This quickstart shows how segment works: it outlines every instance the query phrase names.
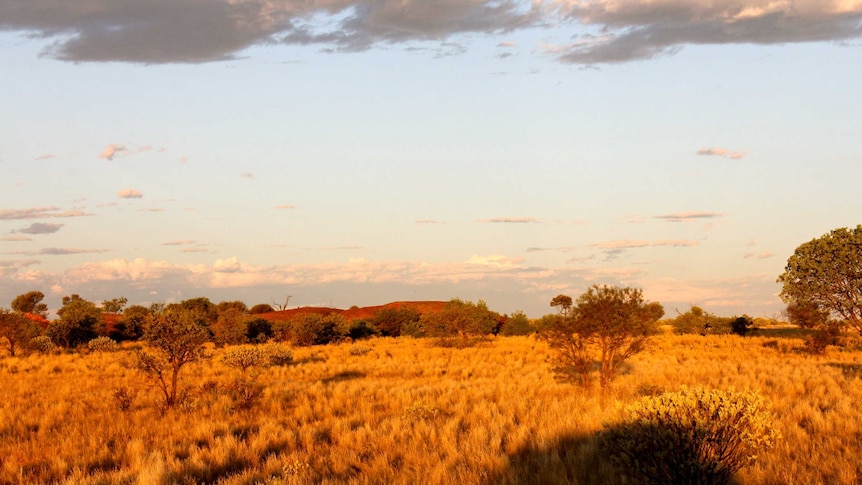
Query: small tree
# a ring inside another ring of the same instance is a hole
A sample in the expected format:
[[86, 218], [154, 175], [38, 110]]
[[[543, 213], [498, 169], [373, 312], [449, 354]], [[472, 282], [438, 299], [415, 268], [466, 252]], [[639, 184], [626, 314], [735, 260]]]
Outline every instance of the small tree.
[[124, 297], [120, 297], [109, 300], [104, 300], [102, 303], [102, 309], [104, 313], [111, 314], [118, 314], [123, 313], [124, 306], [128, 303], [128, 299]]
[[557, 371], [569, 375], [579, 375], [585, 384], [593, 363], [592, 349], [598, 350], [599, 374], [602, 388], [608, 388], [620, 363], [642, 350], [649, 336], [656, 332], [656, 323], [664, 314], [661, 304], [645, 302], [639, 289], [595, 285], [577, 299], [568, 316], [561, 319], [556, 328], [546, 329], [541, 336], [558, 352]]
[[[455, 298], [449, 301], [440, 312], [423, 314], [420, 319], [420, 325], [425, 335], [438, 338], [441, 343], [445, 345], [455, 344], [465, 346], [470, 344], [472, 339], [481, 336], [491, 334], [496, 330], [499, 323], [499, 315], [489, 310], [485, 302], [481, 300], [476, 303]], [[460, 337], [460, 342], [453, 341], [453, 337]]]
[[745, 337], [755, 324], [752, 319], [746, 315], [743, 315], [732, 320], [731, 325], [731, 329], [732, 333]]
[[41, 291], [31, 291], [17, 296], [12, 300], [11, 305], [12, 310], [22, 313], [29, 313], [39, 315], [43, 317], [47, 316], [47, 304], [41, 302], [45, 296]]
[[371, 322], [373, 326], [382, 336], [393, 337], [397, 337], [401, 335], [405, 327], [414, 324], [420, 320], [420, 314], [415, 308], [407, 306], [402, 306], [398, 307], [388, 307], [377, 310], [374, 315]]
[[0, 308], [0, 342], [6, 341], [6, 348], [11, 356], [15, 356], [18, 351], [31, 347], [33, 338], [39, 335], [40, 331], [39, 326], [33, 321], [21, 313], [9, 311], [5, 309]]
[[257, 304], [253, 306], [248, 310], [249, 314], [253, 315], [257, 314], [275, 312], [274, 308], [268, 304]]
[[565, 317], [569, 315], [572, 309], [573, 301], [571, 297], [567, 295], [560, 294], [553, 298], [550, 303], [550, 306], [554, 307], [558, 307], [560, 314]]
[[59, 319], [52, 322], [48, 327], [46, 333], [56, 344], [69, 348], [86, 343], [96, 337], [96, 329], [102, 322], [102, 312], [94, 303], [82, 298], [76, 294], [62, 298], [63, 305], [57, 312]]
[[178, 390], [178, 380], [181, 369], [187, 364], [203, 359], [202, 344], [207, 341], [208, 333], [205, 328], [198, 324], [194, 313], [183, 311], [169, 311], [162, 315], [149, 318], [145, 326], [144, 337], [150, 347], [150, 351], [139, 351], [137, 366], [163, 393], [165, 405], [170, 408], [177, 402]]
[[784, 271], [778, 278], [778, 282], [782, 283], [781, 298], [788, 304], [795, 304], [812, 309], [824, 315], [837, 317], [862, 335], [862, 225], [857, 225], [855, 229], [841, 228], [798, 246], [788, 260]]
[[516, 311], [506, 319], [501, 328], [499, 334], [505, 336], [531, 335], [536, 330], [531, 324], [529, 319], [523, 311]]
[[123, 315], [115, 326], [113, 334], [108, 336], [118, 341], [127, 340], [139, 340], [143, 335], [145, 324], [151, 313], [149, 309], [141, 305], [133, 305], [123, 310]]
[[237, 307], [227, 306], [222, 308], [217, 319], [209, 328], [213, 336], [214, 341], [220, 345], [231, 345], [247, 343], [247, 325], [243, 310]]

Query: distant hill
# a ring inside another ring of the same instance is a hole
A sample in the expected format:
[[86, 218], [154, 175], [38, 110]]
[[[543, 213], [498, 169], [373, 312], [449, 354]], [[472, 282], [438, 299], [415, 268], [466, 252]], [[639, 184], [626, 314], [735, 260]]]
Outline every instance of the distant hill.
[[403, 302], [394, 302], [383, 305], [364, 307], [354, 307], [345, 310], [341, 309], [325, 307], [302, 307], [281, 311], [262, 313], [256, 316], [272, 322], [285, 321], [290, 320], [300, 315], [312, 313], [323, 315], [328, 315], [334, 313], [342, 315], [349, 320], [358, 320], [372, 318], [377, 311], [386, 308], [401, 308], [406, 307], [416, 309], [420, 314], [431, 313], [436, 313], [442, 311], [447, 302], [437, 301], [405, 301]]

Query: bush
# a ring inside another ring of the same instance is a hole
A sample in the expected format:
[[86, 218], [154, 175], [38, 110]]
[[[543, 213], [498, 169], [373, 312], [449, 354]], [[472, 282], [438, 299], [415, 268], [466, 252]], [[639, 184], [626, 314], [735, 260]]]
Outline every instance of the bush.
[[606, 427], [599, 439], [599, 451], [607, 455], [623, 474], [634, 483], [655, 484], [726, 484], [738, 470], [753, 463], [761, 452], [770, 449], [779, 437], [778, 431], [773, 428], [769, 406], [756, 391], [738, 392], [683, 388], [681, 391], [643, 399], [624, 409], [622, 423]]
[[324, 316], [311, 313], [302, 315], [291, 321], [291, 334], [296, 345], [301, 346], [323, 345], [336, 342], [342, 339], [349, 332], [349, 322], [342, 316], [338, 314], [332, 314]]
[[290, 364], [293, 360], [293, 352], [288, 346], [281, 344], [272, 342], [263, 346], [262, 349], [269, 360], [270, 365], [277, 366], [284, 366]]
[[107, 337], [99, 337], [89, 341], [87, 345], [88, 349], [93, 352], [117, 352], [120, 348], [119, 344], [113, 340]]
[[371, 322], [373, 326], [382, 336], [397, 337], [401, 335], [404, 331], [405, 327], [417, 324], [421, 315], [415, 308], [407, 306], [400, 306], [398, 307], [388, 307], [379, 309], [374, 315]]
[[31, 343], [33, 348], [42, 353], [50, 353], [55, 351], [58, 348], [48, 336], [42, 335], [43, 336], [38, 336], [31, 339]]
[[257, 314], [275, 312], [274, 308], [268, 304], [256, 304], [248, 310], [248, 313], [253, 315]]
[[752, 319], [746, 315], [732, 319], [731, 325], [731, 329], [732, 333], [745, 337], [755, 324]]
[[837, 345], [841, 331], [841, 327], [835, 321], [822, 325], [814, 330], [812, 334], [805, 339], [804, 350], [809, 353], [816, 355], [825, 355], [828, 345]]
[[266, 367], [270, 365], [270, 360], [269, 356], [265, 350], [261, 348], [252, 346], [238, 346], [227, 349], [220, 359], [227, 366], [240, 369], [245, 373], [250, 367]]
[[535, 332], [535, 328], [531, 324], [528, 317], [521, 311], [515, 311], [502, 325], [499, 334], [503, 336], [518, 336], [529, 335]]

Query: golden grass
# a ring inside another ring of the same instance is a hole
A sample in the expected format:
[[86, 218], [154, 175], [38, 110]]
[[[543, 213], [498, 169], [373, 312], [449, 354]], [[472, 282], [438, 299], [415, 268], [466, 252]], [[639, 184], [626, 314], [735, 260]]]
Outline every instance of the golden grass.
[[[111, 484], [208, 483], [240, 484], [319, 483], [380, 484], [619, 483], [612, 470], [595, 452], [595, 433], [616, 417], [620, 406], [644, 395], [676, 390], [683, 385], [730, 389], [756, 388], [772, 403], [777, 425], [784, 438], [754, 465], [736, 476], [740, 484], [814, 483], [849, 484], [862, 481], [862, 409], [862, 353], [833, 350], [818, 358], [797, 352], [802, 340], [792, 338], [662, 335], [645, 352], [631, 359], [620, 371], [609, 396], [555, 381], [547, 361], [550, 351], [544, 343], [525, 337], [499, 338], [469, 349], [439, 348], [422, 339], [377, 339], [361, 343], [372, 351], [352, 356], [351, 344], [295, 349], [295, 365], [265, 369], [256, 380], [265, 389], [259, 399], [246, 409], [230, 389], [242, 373], [214, 359], [188, 366], [182, 377], [190, 396], [175, 409], [161, 411], [157, 395], [136, 372], [121, 365], [126, 352], [0, 358], [0, 484], [58, 483]], [[135, 396], [129, 409], [122, 412], [114, 394], [120, 388]]]

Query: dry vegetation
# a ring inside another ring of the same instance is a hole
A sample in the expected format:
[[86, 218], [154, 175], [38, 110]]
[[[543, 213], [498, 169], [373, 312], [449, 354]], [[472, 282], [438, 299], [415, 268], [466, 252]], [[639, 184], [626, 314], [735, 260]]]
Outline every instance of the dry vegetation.
[[686, 385], [720, 389], [756, 389], [771, 402], [781, 440], [753, 466], [742, 470], [735, 479], [744, 484], [812, 483], [853, 484], [862, 481], [862, 408], [862, 352], [830, 348], [823, 357], [801, 353], [802, 340], [793, 334], [773, 337], [663, 335], [623, 365], [608, 394], [556, 381], [547, 360], [552, 355], [546, 344], [531, 337], [497, 337], [471, 349], [441, 348], [424, 339], [385, 338], [362, 341], [360, 352], [352, 344], [296, 348], [292, 365], [265, 368], [251, 377], [224, 362], [225, 349], [209, 349], [212, 358], [188, 366], [182, 378], [188, 392], [173, 409], [161, 409], [159, 393], [125, 363], [131, 351], [0, 357], [0, 483], [150, 484], [175, 483], [273, 484], [284, 483], [424, 484], [619, 483], [610, 464], [596, 451], [596, 433], [619, 417], [620, 405]]

